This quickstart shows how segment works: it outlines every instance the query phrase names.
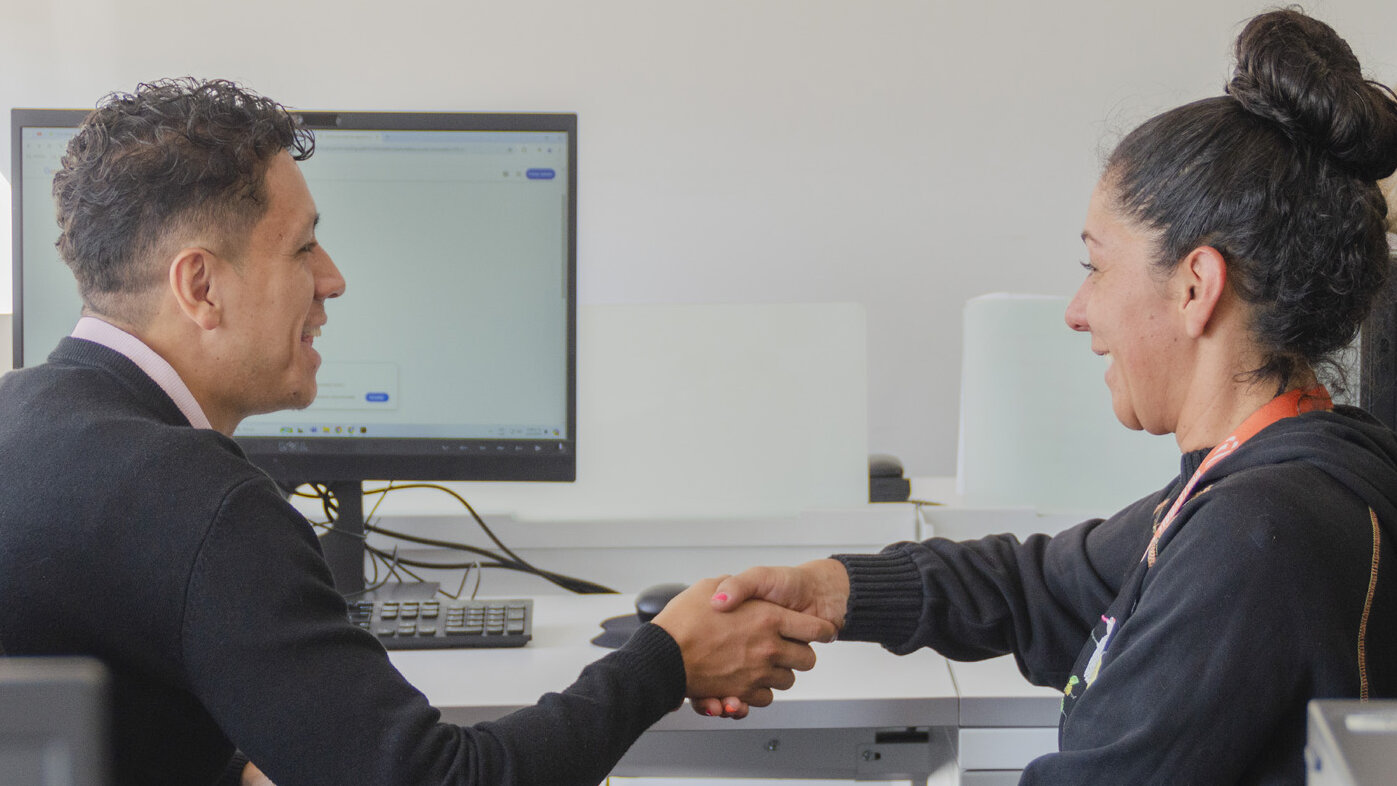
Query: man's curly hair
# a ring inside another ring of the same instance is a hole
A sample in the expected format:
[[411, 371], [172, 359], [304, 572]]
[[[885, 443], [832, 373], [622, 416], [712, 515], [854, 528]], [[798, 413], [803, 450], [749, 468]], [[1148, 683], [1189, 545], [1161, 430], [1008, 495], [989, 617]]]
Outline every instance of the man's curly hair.
[[218, 244], [217, 252], [235, 257], [241, 251], [250, 230], [267, 210], [263, 177], [270, 159], [284, 149], [301, 161], [313, 154], [313, 137], [284, 106], [225, 80], [204, 81], [186, 77], [138, 85], [134, 93], [114, 93], [101, 100], [69, 144], [53, 186], [61, 234], [56, 245], [62, 258], [74, 273], [87, 309], [140, 324], [147, 316], [148, 299], [137, 297], [164, 279], [163, 256], [192, 241]]

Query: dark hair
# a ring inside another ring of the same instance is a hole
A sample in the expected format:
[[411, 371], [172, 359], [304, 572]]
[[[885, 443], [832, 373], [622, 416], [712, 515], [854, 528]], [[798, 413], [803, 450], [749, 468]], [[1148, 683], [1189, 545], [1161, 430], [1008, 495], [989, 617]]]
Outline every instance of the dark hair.
[[98, 312], [134, 318], [130, 297], [158, 283], [165, 272], [150, 259], [171, 243], [186, 240], [172, 235], [184, 227], [207, 234], [224, 246], [220, 252], [237, 255], [250, 229], [266, 210], [263, 178], [271, 157], [286, 149], [299, 161], [313, 153], [313, 137], [283, 106], [228, 81], [181, 78], [139, 85], [133, 94], [114, 93], [101, 100], [69, 144], [53, 186], [61, 234], [57, 242], [59, 253], [75, 274], [85, 304]]
[[1295, 374], [1320, 365], [1351, 342], [1387, 278], [1390, 261], [1385, 229], [1386, 202], [1375, 181], [1397, 170], [1397, 98], [1389, 88], [1364, 78], [1351, 48], [1332, 28], [1290, 7], [1261, 14], [1248, 22], [1236, 42], [1237, 65], [1226, 95], [1185, 105], [1151, 119], [1129, 134], [1108, 158], [1104, 179], [1119, 211], [1158, 233], [1156, 269], [1170, 272], [1194, 248], [1211, 245], [1227, 260], [1229, 281], [1252, 308], [1252, 330], [1264, 353], [1263, 365], [1252, 372], [1256, 379], [1277, 379], [1283, 388]]

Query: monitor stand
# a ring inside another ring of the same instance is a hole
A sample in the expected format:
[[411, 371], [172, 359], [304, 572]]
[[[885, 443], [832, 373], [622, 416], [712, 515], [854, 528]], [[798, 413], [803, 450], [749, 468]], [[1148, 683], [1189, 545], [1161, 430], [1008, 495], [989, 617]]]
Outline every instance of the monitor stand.
[[335, 481], [324, 484], [337, 502], [337, 515], [331, 528], [320, 537], [323, 552], [332, 574], [336, 590], [345, 597], [360, 600], [428, 600], [435, 596], [439, 585], [435, 582], [419, 582], [389, 583], [367, 593], [364, 570], [366, 530], [365, 526], [362, 483], [358, 481]]

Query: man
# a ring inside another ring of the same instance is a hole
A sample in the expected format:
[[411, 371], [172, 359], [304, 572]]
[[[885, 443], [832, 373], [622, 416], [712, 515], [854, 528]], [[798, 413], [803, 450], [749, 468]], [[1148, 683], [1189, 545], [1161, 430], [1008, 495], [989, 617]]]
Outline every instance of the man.
[[768, 604], [751, 604], [734, 618], [717, 614], [706, 603], [717, 582], [702, 582], [676, 599], [626, 646], [586, 669], [574, 685], [500, 721], [467, 728], [451, 726], [398, 674], [373, 636], [349, 624], [312, 530], [229, 437], [245, 416], [312, 402], [320, 359], [313, 342], [327, 322], [326, 301], [344, 294], [345, 281], [315, 237], [317, 210], [296, 162], [312, 153], [312, 139], [281, 106], [230, 83], [186, 79], [143, 85], [133, 94], [111, 96], [84, 122], [55, 179], [62, 259], [73, 269], [84, 301], [84, 318], [44, 364], [0, 379], [0, 563], [0, 639], [10, 654], [91, 654], [114, 672], [116, 776], [124, 784], [262, 783], [252, 760], [278, 784], [594, 783], [601, 780], [644, 728], [690, 696], [733, 696], [760, 706], [815, 662], [808, 641], [833, 639], [831, 624]]

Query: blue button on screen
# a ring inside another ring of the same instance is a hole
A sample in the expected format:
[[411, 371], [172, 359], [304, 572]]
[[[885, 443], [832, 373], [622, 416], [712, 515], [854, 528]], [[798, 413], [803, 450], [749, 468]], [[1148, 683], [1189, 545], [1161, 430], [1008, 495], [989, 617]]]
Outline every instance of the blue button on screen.
[[532, 168], [527, 170], [526, 174], [529, 179], [551, 180], [555, 178], [556, 174], [555, 170], [551, 168]]
[[366, 394], [366, 401], [376, 403], [383, 403], [389, 401], [389, 395], [385, 392], [371, 392]]

